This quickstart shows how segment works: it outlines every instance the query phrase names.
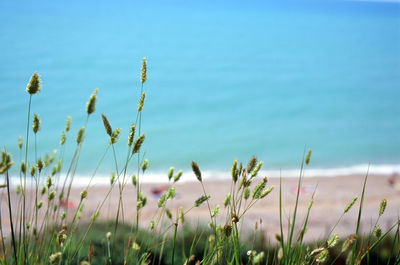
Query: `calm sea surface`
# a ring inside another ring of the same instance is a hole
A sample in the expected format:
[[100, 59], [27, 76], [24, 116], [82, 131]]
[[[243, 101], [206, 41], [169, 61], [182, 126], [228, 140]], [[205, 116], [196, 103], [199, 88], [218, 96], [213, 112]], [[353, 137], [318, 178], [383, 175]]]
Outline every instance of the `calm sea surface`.
[[[389, 173], [400, 169], [400, 3], [388, 3], [340, 1], [297, 2], [293, 1], [195, 1], [161, 1], [150, 4], [134, 1], [0, 1], [0, 132], [1, 146], [13, 153], [14, 160], [19, 163], [21, 155], [17, 147], [17, 136], [23, 136], [25, 141], [28, 97], [25, 88], [31, 74], [36, 70], [44, 80], [41, 94], [33, 96], [32, 113], [38, 113], [42, 122], [37, 138], [38, 156], [59, 148], [59, 136], [64, 128], [65, 119], [69, 114], [72, 118], [65, 156], [67, 161], [74, 152], [76, 131], [86, 122], [85, 103], [95, 87], [99, 88], [96, 112], [90, 116], [77, 174], [86, 175], [93, 171], [109, 143], [99, 114], [106, 114], [114, 128], [120, 127], [122, 131], [119, 144], [115, 147], [120, 169], [126, 155], [126, 141], [130, 125], [135, 121], [140, 85], [139, 81], [141, 60], [145, 55], [148, 61], [148, 80], [144, 86], [146, 97], [141, 130], [147, 135], [143, 150], [152, 172], [166, 172], [170, 166], [188, 171], [192, 160], [196, 160], [204, 171], [229, 171], [233, 158], [245, 162], [253, 155], [264, 161], [264, 170], [298, 169], [305, 148], [313, 148], [311, 168], [330, 170], [341, 168], [366, 170], [363, 165], [370, 163], [383, 172]], [[115, 169], [112, 152], [108, 152], [99, 173], [106, 175]], [[35, 139], [31, 133], [30, 149]]]

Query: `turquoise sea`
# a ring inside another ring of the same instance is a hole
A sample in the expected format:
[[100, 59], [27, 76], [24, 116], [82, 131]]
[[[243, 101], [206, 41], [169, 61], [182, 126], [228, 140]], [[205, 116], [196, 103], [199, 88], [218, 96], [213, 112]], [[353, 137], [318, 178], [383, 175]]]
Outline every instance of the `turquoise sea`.
[[[264, 169], [271, 172], [298, 170], [305, 149], [312, 148], [313, 152], [310, 167], [316, 174], [325, 175], [366, 171], [366, 165], [370, 163], [376, 172], [387, 173], [400, 172], [400, 1], [209, 1], [35, 1], [1, 0], [0, 5], [0, 132], [1, 146], [12, 152], [15, 162], [21, 161], [16, 139], [25, 135], [28, 98], [25, 88], [31, 74], [36, 71], [42, 76], [43, 86], [41, 93], [33, 97], [32, 112], [38, 113], [42, 122], [37, 138], [38, 156], [57, 148], [67, 115], [72, 117], [72, 129], [68, 136], [66, 158], [73, 156], [75, 132], [85, 123], [85, 103], [95, 87], [99, 88], [97, 110], [90, 118], [77, 173], [82, 176], [92, 173], [108, 144], [100, 114], [106, 114], [114, 128], [122, 128], [120, 143], [115, 146], [119, 162], [123, 163], [126, 153], [126, 141], [130, 124], [135, 121], [137, 100], [140, 93], [140, 69], [142, 57], [146, 56], [148, 64], [148, 79], [144, 87], [146, 94], [142, 130], [146, 135], [144, 154], [149, 160], [149, 173], [165, 173], [171, 165], [189, 172], [191, 160], [197, 161], [201, 169], [208, 172], [229, 172], [233, 158], [246, 162], [253, 155], [264, 161]], [[115, 169], [111, 151], [100, 169], [100, 175], [108, 175]], [[32, 133], [29, 138], [33, 149], [34, 138]]]

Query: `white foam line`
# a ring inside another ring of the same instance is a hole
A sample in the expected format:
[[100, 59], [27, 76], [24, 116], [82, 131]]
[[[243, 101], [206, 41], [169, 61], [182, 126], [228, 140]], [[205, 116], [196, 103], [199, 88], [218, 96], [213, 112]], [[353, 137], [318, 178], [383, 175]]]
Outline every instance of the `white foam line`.
[[[368, 164], [361, 164], [348, 167], [324, 168], [311, 168], [305, 167], [304, 173], [304, 177], [330, 177], [351, 175], [358, 174], [366, 174], [368, 170]], [[265, 176], [273, 178], [276, 178], [281, 176], [285, 178], [294, 178], [298, 177], [300, 173], [299, 169], [265, 169], [260, 171], [258, 175], [262, 177]], [[369, 174], [374, 175], [383, 175], [400, 174], [400, 164], [383, 164], [379, 165], [370, 165], [369, 170]], [[146, 174], [141, 177], [143, 183], [168, 183], [167, 173], [163, 172], [146, 172]], [[231, 178], [231, 173], [228, 171], [203, 171], [202, 174], [204, 180], [226, 180]], [[98, 185], [103, 186], [110, 185], [110, 179], [109, 175], [97, 175], [92, 180], [91, 185]], [[86, 187], [90, 181], [90, 177], [83, 175], [76, 175], [73, 184], [74, 187]], [[184, 172], [179, 182], [184, 182], [197, 181], [193, 173], [189, 170]], [[19, 176], [17, 177], [12, 177], [10, 181], [12, 186], [16, 186], [20, 183]], [[34, 180], [31, 178], [27, 178], [28, 181], [27, 186], [34, 184]], [[61, 176], [60, 183], [63, 183], [65, 176]], [[131, 176], [127, 176], [129, 184], [131, 181]]]

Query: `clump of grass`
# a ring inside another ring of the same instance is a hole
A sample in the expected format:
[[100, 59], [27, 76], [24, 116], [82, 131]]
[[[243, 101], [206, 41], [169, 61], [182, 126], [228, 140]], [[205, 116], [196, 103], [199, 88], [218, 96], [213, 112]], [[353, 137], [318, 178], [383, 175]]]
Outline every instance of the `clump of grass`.
[[[276, 236], [278, 244], [265, 245], [265, 239], [259, 228], [263, 220], [255, 223], [252, 239], [243, 230], [246, 213], [261, 200], [268, 199], [268, 195], [274, 191], [274, 186], [268, 185], [268, 177], [257, 177], [264, 163], [252, 156], [246, 165], [234, 158], [230, 171], [231, 177], [230, 189], [221, 205], [213, 203], [211, 195], [206, 191], [200, 166], [194, 160], [191, 164], [192, 171], [200, 186], [202, 193], [187, 210], [180, 206], [174, 213], [171, 208], [183, 171], [170, 167], [166, 173], [169, 184], [168, 190], [158, 198], [157, 207], [149, 223], [144, 223], [140, 217], [142, 209], [147, 206], [147, 198], [142, 190], [143, 179], [151, 163], [142, 154], [142, 147], [146, 138], [142, 130], [142, 114], [145, 104], [144, 84], [147, 80], [147, 61], [143, 57], [140, 75], [140, 89], [135, 120], [131, 124], [127, 142], [126, 158], [122, 162], [117, 160], [116, 144], [119, 140], [121, 131], [118, 127], [114, 130], [105, 114], [101, 116], [108, 140], [105, 150], [92, 174], [88, 185], [82, 189], [78, 205], [73, 212], [67, 209], [63, 210], [62, 205], [68, 202], [85, 139], [89, 117], [95, 114], [98, 91], [97, 87], [91, 94], [86, 104], [86, 121], [76, 133], [75, 141], [69, 142], [76, 148], [70, 161], [65, 161], [64, 155], [69, 136], [71, 117], [67, 117], [64, 129], [60, 137], [60, 151], [47, 152], [42, 156], [38, 156], [36, 138], [40, 136], [40, 120], [38, 114], [30, 115], [32, 97], [41, 90], [41, 81], [37, 72], [32, 75], [26, 88], [29, 95], [27, 115], [26, 142], [19, 136], [18, 145], [21, 155], [25, 144], [25, 156], [19, 163], [20, 182], [15, 191], [17, 200], [12, 201], [9, 171], [14, 164], [12, 157], [4, 148], [1, 153], [0, 172], [5, 178], [5, 184], [1, 184], [0, 189], [6, 189], [11, 240], [7, 240], [0, 217], [0, 264], [177, 264], [230, 264], [234, 265], [249, 264], [332, 264], [344, 260], [349, 264], [369, 264], [376, 256], [381, 245], [391, 254], [384, 260], [388, 264], [400, 264], [399, 220], [384, 232], [378, 222], [386, 210], [387, 200], [383, 199], [378, 210], [376, 221], [367, 237], [360, 234], [360, 225], [368, 173], [365, 178], [360, 198], [355, 196], [346, 206], [324, 241], [310, 245], [303, 242], [314, 201], [314, 192], [308, 205], [305, 219], [298, 230], [295, 225], [299, 223], [297, 214], [301, 189], [297, 190], [294, 208], [290, 219], [284, 224], [282, 213], [283, 205], [282, 180], [279, 186], [279, 202], [280, 232]], [[86, 200], [90, 197], [91, 183], [107, 153], [112, 150], [115, 169], [110, 175], [110, 187], [87, 223], [81, 223]], [[334, 232], [342, 217], [359, 202], [357, 223], [354, 233], [342, 239]], [[106, 223], [98, 223], [98, 218], [116, 185], [118, 189], [119, 199], [114, 218]], [[209, 218], [208, 226], [187, 227], [188, 213], [198, 207], [207, 207]], [[123, 199], [125, 186], [133, 184], [136, 194], [136, 211], [134, 217], [125, 217]], [[303, 157], [298, 182], [298, 188], [302, 183], [304, 171], [311, 161], [311, 148]], [[34, 150], [29, 150], [29, 137], [31, 131], [35, 137]], [[33, 188], [26, 187], [29, 174], [34, 181]], [[27, 160], [30, 152], [34, 154], [34, 160]], [[288, 227], [285, 235], [284, 226]], [[62, 171], [66, 177], [61, 178]]]

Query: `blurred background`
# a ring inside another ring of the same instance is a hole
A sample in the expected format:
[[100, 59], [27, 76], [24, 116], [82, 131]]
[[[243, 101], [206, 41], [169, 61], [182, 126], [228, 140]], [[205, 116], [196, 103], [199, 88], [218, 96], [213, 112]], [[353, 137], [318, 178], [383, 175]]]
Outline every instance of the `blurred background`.
[[[146, 97], [141, 130], [146, 134], [144, 149], [150, 171], [166, 173], [169, 167], [187, 170], [194, 159], [203, 170], [228, 173], [233, 159], [245, 162], [253, 155], [264, 161], [264, 169], [271, 171], [298, 170], [305, 149], [313, 148], [311, 167], [318, 175], [331, 175], [356, 172], [365, 174], [368, 162], [376, 172], [390, 174], [400, 170], [400, 1], [255, 1], [150, 1], [21, 1], [1, 0], [0, 5], [0, 119], [2, 126], [0, 132], [1, 145], [13, 153], [15, 161], [19, 161], [18, 136], [25, 136], [28, 98], [25, 88], [31, 74], [36, 71], [42, 76], [43, 86], [41, 93], [33, 97], [32, 113], [38, 113], [42, 123], [37, 138], [39, 156], [59, 147], [59, 138], [68, 115], [72, 117], [66, 152], [67, 157], [72, 157], [76, 132], [86, 122], [85, 104], [94, 88], [99, 88], [96, 112], [90, 117], [77, 174], [91, 174], [109, 143], [99, 114], [105, 113], [113, 128], [121, 127], [122, 131], [116, 150], [122, 165], [126, 155], [129, 126], [135, 121], [137, 101], [140, 94], [140, 70], [142, 57], [147, 57], [148, 79], [144, 86]], [[101, 167], [100, 174], [108, 175], [114, 167], [111, 151]]]

